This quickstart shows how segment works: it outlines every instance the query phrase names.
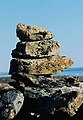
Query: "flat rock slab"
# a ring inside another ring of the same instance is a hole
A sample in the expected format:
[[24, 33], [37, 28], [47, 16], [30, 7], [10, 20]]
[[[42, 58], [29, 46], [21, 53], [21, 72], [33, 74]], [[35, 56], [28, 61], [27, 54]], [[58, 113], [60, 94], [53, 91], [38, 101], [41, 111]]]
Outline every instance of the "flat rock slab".
[[21, 24], [21, 23], [17, 25], [16, 32], [18, 38], [22, 41], [33, 41], [46, 40], [50, 39], [54, 37], [54, 34], [51, 32], [43, 28], [40, 28], [36, 26], [28, 26], [24, 24]]
[[53, 74], [58, 73], [65, 69], [69, 67], [73, 64], [73, 62], [70, 58], [63, 56], [51, 56], [53, 57], [38, 59], [13, 59], [11, 60], [9, 74], [12, 74], [21, 72], [31, 74]]
[[16, 46], [16, 50], [15, 48], [12, 52], [12, 57], [15, 58], [24, 58], [22, 59], [26, 58], [35, 57], [37, 58], [42, 57], [46, 57], [54, 55], [59, 55], [60, 53], [60, 44], [58, 42], [50, 40], [51, 41], [42, 41], [28, 42], [18, 42]]

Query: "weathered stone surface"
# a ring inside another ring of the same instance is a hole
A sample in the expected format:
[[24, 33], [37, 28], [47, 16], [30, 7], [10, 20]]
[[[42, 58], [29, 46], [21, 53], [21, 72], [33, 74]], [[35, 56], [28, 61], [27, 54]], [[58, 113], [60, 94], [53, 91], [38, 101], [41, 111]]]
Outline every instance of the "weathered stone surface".
[[[55, 116], [57, 111], [62, 111], [64, 115], [64, 113], [66, 113], [70, 115], [68, 116], [73, 116], [78, 112], [78, 108], [80, 108], [80, 107], [83, 103], [83, 87], [82, 89], [83, 83], [81, 82], [79, 82], [79, 86], [75, 86], [74, 84], [69, 87], [65, 85], [67, 85], [67, 84], [65, 80], [65, 78], [60, 81], [59, 79], [55, 78], [48, 78], [47, 80], [43, 77], [41, 76], [40, 82], [40, 86], [33, 87], [27, 86], [29, 87], [25, 87], [24, 93], [26, 101], [27, 101], [27, 107], [29, 107], [29, 113], [33, 114], [34, 116], [38, 117], [38, 115], [41, 119], [41, 117], [46, 115], [49, 114], [55, 114]], [[62, 85], [60, 86], [58, 86], [59, 83], [57, 82], [62, 82]], [[32, 102], [34, 107], [33, 109], [32, 104]], [[72, 77], [68, 78], [71, 79], [71, 78]], [[64, 85], [63, 83], [64, 81]], [[35, 108], [37, 109], [34, 109]]]
[[10, 77], [13, 79], [17, 81], [18, 83], [20, 81], [24, 83], [26, 87], [27, 86], [34, 86], [39, 85], [40, 77], [38, 76], [32, 75], [25, 73], [21, 73], [23, 72], [15, 74], [14, 74]]
[[55, 87], [61, 87], [66, 85], [67, 87], [71, 87], [73, 84], [73, 86], [77, 86], [78, 88], [79, 84], [79, 78], [77, 77], [62, 77], [64, 78], [60, 77], [62, 78], [59, 77], [59, 78], [52, 75], [47, 76], [43, 75], [37, 75], [39, 76], [35, 75], [31, 75], [26, 73], [21, 73], [23, 72], [19, 73], [12, 74], [11, 78], [17, 81], [18, 83], [20, 81], [24, 83], [25, 85], [26, 86], [30, 86], [37, 87], [35, 86], [39, 87], [37, 86], [42, 87], [43, 86], [44, 87], [48, 87], [49, 89], [50, 86]]
[[73, 64], [73, 61], [69, 58], [64, 56], [60, 57], [62, 56], [51, 56], [53, 57], [38, 59], [12, 59], [10, 65], [10, 69], [9, 74], [19, 73], [21, 72], [31, 74], [53, 74], [58, 73], [65, 69], [69, 67]]
[[[15, 88], [13, 86], [8, 83], [5, 82], [3, 83], [0, 81], [0, 99], [2, 98], [2, 96], [5, 92], [8, 92], [9, 90], [15, 90]], [[1, 100], [0, 100], [1, 101]]]
[[[60, 78], [52, 76], [50, 77], [41, 76], [37, 76], [34, 78], [33, 79], [34, 86], [32, 83], [32, 85], [28, 85], [28, 87], [25, 87], [25, 91], [26, 91], [29, 97], [29, 98], [33, 98], [38, 99], [40, 97], [44, 97], [46, 96], [51, 97], [56, 91], [60, 90], [62, 91], [62, 95], [63, 94], [73, 91], [77, 91], [77, 92], [82, 94], [83, 92], [82, 93], [83, 88], [82, 87], [83, 83], [79, 82], [79, 83], [78, 85], [70, 82], [69, 84], [69, 81], [66, 81], [66, 77], [63, 78], [61, 77], [62, 78], [58, 77]], [[74, 81], [78, 81], [78, 78], [77, 77], [73, 77]], [[71, 77], [68, 78], [69, 80], [73, 78]], [[35, 82], [36, 80], [37, 78], [37, 83]], [[30, 75], [29, 78], [31, 78]], [[70, 83], [70, 87], [69, 85]]]
[[24, 101], [24, 97], [22, 93], [19, 91], [14, 90], [10, 90], [10, 91], [4, 93], [0, 102], [0, 115], [2, 120], [10, 120], [14, 118], [20, 110], [22, 106]]
[[0, 91], [5, 90], [10, 90], [15, 88], [7, 83], [3, 83], [5, 84], [1, 83], [0, 84]]
[[[56, 115], [57, 113], [57, 111], [62, 111], [62, 114], [66, 113], [70, 116], [73, 117], [76, 113], [77, 115], [78, 110], [83, 103], [83, 83], [81, 82], [80, 81], [78, 77], [56, 77], [50, 76], [52, 77], [39, 76], [35, 76], [35, 78], [34, 79], [34, 75], [30, 75], [29, 78], [30, 79], [34, 82], [35, 86], [32, 86], [24, 87], [24, 90], [25, 102], [22, 110], [19, 111], [23, 111], [21, 113], [21, 115], [23, 118], [21, 120], [26, 117], [27, 120], [29, 115], [30, 117], [30, 115], [37, 118], [37, 120], [39, 116], [39, 119], [43, 117], [44, 118], [47, 114], [48, 116], [46, 118], [50, 115]], [[5, 107], [5, 112], [4, 111], [4, 109], [3, 110], [3, 112], [0, 113], [5, 116], [5, 114], [7, 115], [13, 116], [14, 114], [13, 110], [11, 110], [11, 107], [10, 107], [11, 112], [10, 112], [7, 114], [8, 109], [6, 109], [7, 108], [9, 108], [10, 104], [8, 107], [8, 105]], [[7, 100], [7, 96], [10, 95], [9, 96], [13, 94], [5, 94], [8, 95], [1, 100], [0, 101]], [[1, 101], [0, 103], [0, 108], [3, 108], [4, 108], [3, 105]], [[36, 85], [36, 82], [34, 80], [38, 79], [38, 83]], [[16, 118], [20, 117], [19, 113], [15, 119], [16, 120], [17, 120]], [[79, 85], [75, 84], [77, 80], [77, 82], [79, 81]], [[24, 109], [25, 107], [25, 110], [24, 115], [23, 113], [22, 115]], [[10, 79], [10, 80], [12, 84], [12, 79]], [[68, 82], [70, 84], [70, 88], [68, 84]], [[7, 117], [4, 118], [7, 119]], [[10, 118], [9, 116], [8, 120]], [[16, 92], [15, 89], [14, 91]], [[7, 91], [6, 93], [8, 93]], [[11, 91], [10, 93], [12, 93]], [[0, 97], [2, 98], [4, 97]], [[12, 98], [11, 96], [10, 98]], [[46, 120], [45, 118], [44, 120]], [[6, 83], [6, 80], [5, 81]], [[13, 95], [14, 97], [14, 94]]]
[[51, 41], [42, 41], [28, 42], [18, 42], [16, 46], [16, 50], [15, 48], [12, 52], [12, 57], [17, 58], [22, 58], [25, 59], [23, 58], [37, 57], [35, 58], [42, 57], [46, 57], [54, 55], [59, 55], [60, 53], [60, 44], [57, 42], [53, 41], [49, 40]]
[[[0, 99], [1, 97], [4, 93], [9, 91], [12, 90], [21, 90], [19, 91], [23, 92], [23, 88], [25, 87], [24, 83], [20, 81], [16, 81], [15, 79], [11, 79], [11, 77], [6, 77], [8, 78], [0, 78]], [[20, 76], [19, 75], [19, 77], [20, 77]]]
[[[65, 76], [59, 77], [61, 76], [54, 77], [56, 76], [46, 77], [42, 75], [43, 76], [35, 76], [35, 80], [36, 78], [38, 79], [38, 83], [36, 84], [34, 81], [34, 75], [30, 75], [29, 78], [34, 82], [35, 86], [32, 86], [24, 87], [24, 95], [25, 99], [22, 107], [16, 116], [13, 111], [13, 105], [14, 104], [10, 105], [13, 100], [15, 94], [13, 93], [20, 93], [15, 90], [11, 90], [11, 88], [10, 86], [9, 92], [5, 92], [0, 99], [0, 119], [3, 120], [8, 120], [13, 118], [14, 116], [15, 115], [15, 118], [12, 120], [28, 120], [26, 119], [33, 120], [31, 119], [40, 120], [54, 120], [55, 118], [59, 120], [61, 119], [66, 120], [82, 120], [83, 102], [83, 79], [82, 75], [81, 77]], [[14, 80], [10, 78], [6, 78], [9, 79], [7, 81], [5, 77], [4, 79], [0, 79], [0, 84], [5, 84], [0, 88], [3, 89], [6, 85], [6, 81], [8, 82], [7, 84], [12, 83]], [[2, 94], [1, 92], [0, 90], [0, 94]], [[6, 101], [11, 101], [9, 102]], [[77, 84], [78, 82], [78, 86]], [[69, 85], [70, 83], [70, 87]], [[7, 86], [9, 86], [8, 84]], [[9, 109], [9, 113], [8, 111]], [[14, 105], [15, 107], [15, 104]], [[17, 107], [18, 109], [18, 106]]]
[[28, 26], [24, 24], [19, 23], [17, 26], [16, 33], [17, 33], [17, 37], [22, 41], [31, 41], [42, 40], [46, 40], [50, 39], [54, 37], [54, 34], [51, 32], [43, 28], [40, 28], [36, 26]]

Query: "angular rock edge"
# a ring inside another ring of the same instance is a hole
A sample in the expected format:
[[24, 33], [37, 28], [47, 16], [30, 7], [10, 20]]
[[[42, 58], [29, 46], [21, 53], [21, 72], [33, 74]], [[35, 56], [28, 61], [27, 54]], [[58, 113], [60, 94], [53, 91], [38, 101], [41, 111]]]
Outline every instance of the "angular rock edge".
[[24, 24], [20, 23], [17, 25], [16, 31], [17, 37], [22, 41], [33, 41], [46, 40], [52, 39], [54, 36], [55, 35], [51, 32], [43, 28], [40, 28], [36, 26], [28, 26]]
[[25, 59], [26, 57], [26, 59], [33, 58], [42, 58], [51, 56], [55, 55], [59, 55], [61, 51], [60, 48], [60, 44], [58, 42], [50, 40], [51, 41], [47, 41], [43, 40], [45, 41], [41, 41], [29, 42], [18, 42], [16, 46], [16, 49], [12, 50], [12, 57], [15, 58], [21, 58]]
[[65, 69], [69, 67], [73, 64], [73, 62], [70, 58], [63, 56], [51, 56], [53, 57], [38, 59], [13, 59], [11, 60], [9, 74], [17, 73], [22, 72], [24, 72], [28, 74], [55, 74], [60, 72]]

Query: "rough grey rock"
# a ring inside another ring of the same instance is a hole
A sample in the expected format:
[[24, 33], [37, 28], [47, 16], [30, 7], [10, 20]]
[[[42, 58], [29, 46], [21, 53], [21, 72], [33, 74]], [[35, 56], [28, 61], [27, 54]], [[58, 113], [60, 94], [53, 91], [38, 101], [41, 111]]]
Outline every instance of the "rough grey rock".
[[28, 26], [24, 24], [19, 23], [17, 26], [16, 33], [18, 38], [22, 41], [33, 41], [46, 40], [50, 39], [54, 37], [54, 34], [51, 32], [43, 28], [40, 28], [36, 26]]
[[20, 81], [24, 83], [26, 87], [27, 86], [36, 86], [34, 87], [38, 86], [43, 87], [41, 86], [45, 87], [43, 86], [50, 87], [51, 84], [53, 88], [54, 87], [58, 87], [65, 86], [65, 83], [67, 87], [71, 87], [73, 84], [73, 86], [77, 86], [78, 88], [79, 84], [79, 80], [80, 81], [79, 77], [70, 77], [68, 76], [64, 77], [64, 76], [60, 78], [59, 76], [59, 79], [57, 75], [56, 77], [50, 74], [46, 75], [45, 74], [43, 75], [32, 75], [25, 73], [21, 73], [23, 72], [19, 73], [12, 74], [11, 78], [17, 81], [18, 83]]
[[[28, 120], [26, 119], [33, 120], [49, 120], [47, 119], [55, 120], [53, 119], [59, 120], [60, 117], [60, 119], [69, 120], [83, 120], [79, 118], [82, 118], [83, 104], [83, 82], [82, 77], [64, 76], [61, 77], [57, 76], [58, 77], [53, 76], [49, 76], [49, 77], [41, 75], [42, 76], [35, 76], [35, 78], [34, 79], [34, 75], [30, 75], [29, 77], [35, 85], [36, 86], [31, 85], [31, 86], [24, 87], [24, 92], [23, 92], [25, 100], [24, 101], [23, 105], [20, 110], [15, 116], [13, 120]], [[0, 119], [2, 120], [5, 120], [10, 119], [10, 117], [4, 117], [6, 115], [10, 114], [10, 116], [14, 116], [14, 113], [11, 106], [8, 101], [13, 105], [11, 101], [12, 100], [13, 102], [15, 93], [14, 92], [17, 93], [14, 87], [14, 90], [13, 87], [14, 86], [7, 85], [9, 84], [11, 83], [13, 85], [15, 81], [9, 77], [8, 81], [5, 77], [4, 79], [0, 80], [0, 96], [1, 94], [0, 101], [0, 110], [1, 116], [3, 115], [3, 119], [2, 118], [2, 116]], [[11, 112], [11, 115], [10, 112], [8, 113], [6, 108], [10, 108]], [[1, 89], [3, 92], [5, 88], [6, 91], [2, 94]], [[37, 83], [33, 80], [36, 80], [36, 78], [38, 82]], [[7, 113], [9, 114], [4, 114], [5, 113]], [[18, 82], [15, 83], [18, 84]], [[6, 85], [7, 86], [7, 90], [6, 87]], [[10, 91], [9, 93], [7, 92]], [[5, 82], [7, 81], [7, 83]], [[13, 92], [11, 91], [13, 90]], [[13, 94], [11, 94], [12, 92]], [[8, 102], [5, 102], [6, 101]]]
[[7, 83], [0, 83], [0, 91], [6, 90], [10, 90], [15, 88]]
[[49, 41], [42, 41], [28, 42], [18, 42], [16, 46], [16, 49], [12, 50], [12, 57], [17, 58], [24, 58], [22, 59], [27, 58], [33, 57], [32, 58], [36, 57], [37, 58], [42, 57], [46, 57], [54, 55], [59, 55], [60, 53], [60, 44], [57, 42], [51, 40]]
[[[25, 87], [24, 93], [26, 100], [28, 100], [27, 106], [31, 107], [28, 109], [32, 110], [30, 112], [37, 116], [45, 116], [45, 114], [56, 114], [57, 111], [62, 111], [63, 113], [67, 113], [68, 115], [72, 117], [73, 116], [78, 112], [78, 110], [83, 103], [83, 83], [81, 82], [79, 82], [79, 85], [75, 84], [70, 82], [71, 86], [67, 86], [67, 83], [66, 78], [59, 80], [61, 79], [51, 78], [53, 79], [49, 78], [47, 80], [43, 77], [40, 78], [40, 82], [39, 86], [33, 87], [27, 86], [29, 87]], [[33, 103], [34, 107], [33, 109], [32, 105], [30, 103], [30, 102]], [[78, 78], [75, 78], [75, 81], [78, 81]], [[72, 79], [70, 76], [69, 79]], [[34, 109], [35, 107], [36, 109], [36, 110]], [[59, 85], [60, 82], [60, 87]], [[28, 104], [29, 102], [29, 105]]]
[[[39, 92], [39, 98], [37, 98], [38, 94], [37, 91], [40, 91], [36, 89], [37, 90], [33, 89], [33, 93], [32, 95], [32, 90], [31, 92], [29, 88], [25, 97], [26, 103], [26, 104], [29, 109], [27, 111], [27, 115], [31, 114], [29, 115], [33, 116], [32, 115], [37, 118], [40, 117], [38, 118], [42, 118], [47, 115], [48, 115], [48, 116], [52, 114], [52, 115], [55, 114], [56, 116], [57, 111], [60, 112], [58, 111], [62, 111], [63, 114], [66, 113], [71, 117], [73, 117], [76, 113], [77, 115], [78, 110], [83, 103], [83, 94], [77, 92], [75, 89], [75, 92], [73, 88], [73, 90], [68, 92], [62, 93], [62, 90], [58, 89], [50, 96], [47, 96], [47, 91], [46, 93], [43, 89], [41, 92], [40, 94]], [[30, 92], [30, 96], [29, 94]], [[35, 96], [36, 94], [36, 98]], [[41, 96], [43, 97], [40, 97]], [[33, 106], [35, 107], [32, 107]]]
[[10, 90], [15, 90], [15, 88], [11, 85], [8, 83], [7, 84], [4, 80], [4, 83], [0, 81], [0, 100], [2, 96], [5, 92], [6, 92]]
[[25, 84], [25, 86], [32, 86], [39, 85], [39, 80], [40, 80], [39, 76], [32, 75], [24, 73], [16, 73], [18, 74], [14, 74], [10, 77], [13, 79], [17, 81], [17, 82], [21, 82]]
[[63, 56], [51, 56], [53, 57], [38, 59], [13, 59], [11, 60], [9, 74], [19, 73], [21, 72], [29, 74], [53, 74], [58, 73], [65, 69], [69, 67], [73, 64], [73, 62], [70, 58]]
[[0, 110], [1, 120], [10, 120], [14, 118], [20, 110], [23, 105], [24, 99], [24, 98], [23, 94], [19, 91], [13, 90], [9, 90], [9, 91], [4, 93], [1, 100], [0, 105]]
[[[74, 91], [74, 90], [79, 92], [82, 93], [82, 87], [80, 86], [80, 82], [77, 84], [75, 84], [76, 80], [78, 83], [78, 78], [77, 77], [75, 78], [76, 77], [73, 78], [74, 80], [73, 79], [71, 83], [70, 79], [72, 79], [72, 77], [68, 77], [66, 81], [66, 77], [62, 78], [58, 78], [53, 76], [49, 77], [41, 76], [36, 76], [36, 77], [32, 79], [33, 78], [30, 76], [28, 77], [30, 80], [31, 78], [33, 83], [33, 84], [27, 86], [29, 87], [25, 87], [25, 90], [29, 92], [26, 92], [31, 95], [29, 96], [33, 96], [31, 97], [33, 98], [37, 98], [47, 96], [49, 97], [53, 95], [57, 90], [61, 90], [63, 94], [67, 92], [69, 92]], [[35, 82], [37, 79], [38, 82], [37, 83]], [[36, 91], [37, 94], [35, 94]], [[82, 83], [81, 84], [82, 86]], [[32, 95], [31, 94], [32, 93]]]

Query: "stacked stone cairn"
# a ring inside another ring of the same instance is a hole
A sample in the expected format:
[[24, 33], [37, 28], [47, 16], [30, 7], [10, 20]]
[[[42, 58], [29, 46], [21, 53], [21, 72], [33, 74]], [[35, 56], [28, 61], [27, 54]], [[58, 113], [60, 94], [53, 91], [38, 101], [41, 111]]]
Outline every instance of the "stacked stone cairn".
[[[2, 98], [4, 102], [4, 99], [8, 99], [9, 102], [5, 102], [6, 106], [1, 108], [3, 108], [1, 112], [2, 118], [4, 118], [4, 120], [12, 120], [10, 119], [19, 120], [32, 120], [30, 119], [37, 120], [43, 120], [41, 119], [47, 120], [54, 119], [58, 120], [60, 116], [60, 120], [63, 116], [64, 117], [63, 119], [69, 118], [75, 115], [78, 110], [78, 108], [82, 105], [83, 97], [82, 92], [78, 92], [82, 89], [79, 87], [78, 89], [79, 83], [79, 81], [77, 77], [64, 77], [62, 78], [54, 77], [54, 74], [60, 73], [60, 72], [69, 67], [73, 64], [73, 62], [71, 58], [64, 56], [60, 56], [61, 51], [61, 47], [59, 43], [56, 41], [51, 40], [54, 36], [54, 34], [53, 33], [45, 29], [34, 26], [28, 26], [21, 23], [17, 25], [16, 32], [18, 38], [19, 38], [20, 42], [17, 43], [16, 47], [12, 52], [12, 56], [13, 58], [10, 63], [10, 68], [9, 73], [11, 76], [11, 80], [15, 82], [10, 83], [14, 90], [12, 92], [11, 90], [4, 94]], [[9, 104], [11, 103], [12, 105]]]
[[[65, 69], [69, 67], [73, 64], [73, 61], [69, 58], [65, 56], [60, 56], [60, 44], [58, 42], [51, 40], [54, 36], [51, 32], [45, 29], [37, 27], [31, 26], [27, 26], [23, 24], [18, 24], [16, 30], [17, 36], [20, 40], [21, 41], [17, 43], [16, 47], [17, 48], [12, 51], [12, 57], [16, 59], [12, 59], [11, 62], [9, 74], [11, 74], [13, 78], [18, 80], [19, 78], [18, 76], [20, 75], [24, 78], [24, 76], [33, 75], [50, 75], [58, 73]], [[25, 79], [22, 79], [23, 81], [24, 83], [25, 81]]]

